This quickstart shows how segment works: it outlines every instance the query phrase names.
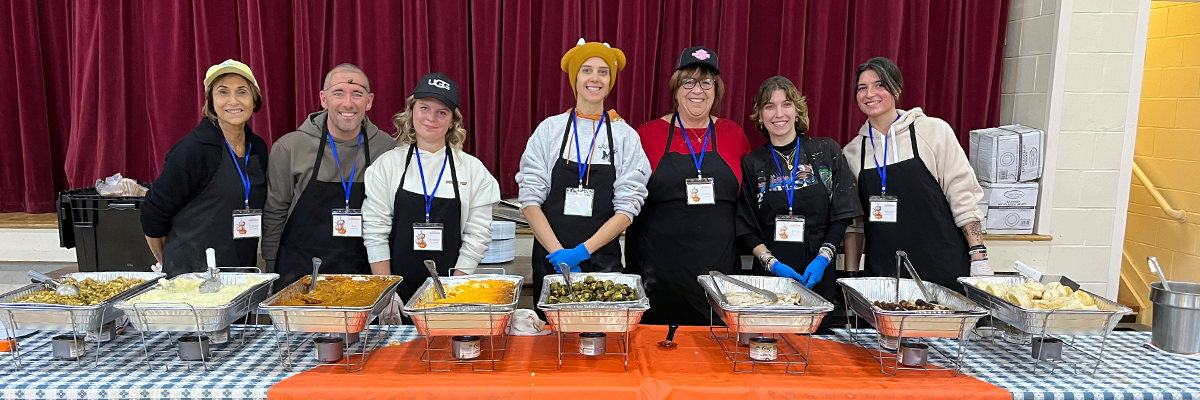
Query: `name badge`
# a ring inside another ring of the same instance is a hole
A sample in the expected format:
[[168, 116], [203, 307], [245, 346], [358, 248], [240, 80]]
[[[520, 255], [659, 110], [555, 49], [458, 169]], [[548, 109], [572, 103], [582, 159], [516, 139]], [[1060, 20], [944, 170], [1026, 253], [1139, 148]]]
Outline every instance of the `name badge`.
[[686, 192], [687, 205], [702, 205], [715, 204], [714, 185], [714, 178], [693, 178], [691, 179], [686, 179]]
[[362, 213], [361, 209], [355, 209], [340, 208], [332, 210], [332, 237], [362, 237]]
[[870, 196], [870, 208], [867, 213], [867, 220], [870, 222], [880, 222], [893, 223], [897, 222], [898, 198], [894, 196]]
[[443, 251], [443, 224], [437, 223], [413, 223], [413, 251]]
[[261, 237], [262, 213], [261, 209], [239, 209], [232, 212], [233, 239], [250, 238], [257, 238]]
[[564, 215], [568, 215], [588, 217], [592, 216], [592, 207], [594, 195], [594, 190], [586, 188], [568, 187], [566, 191], [564, 209]]
[[805, 231], [805, 218], [802, 216], [795, 216], [781, 215], [776, 217], [775, 222], [775, 241], [780, 242], [803, 242]]

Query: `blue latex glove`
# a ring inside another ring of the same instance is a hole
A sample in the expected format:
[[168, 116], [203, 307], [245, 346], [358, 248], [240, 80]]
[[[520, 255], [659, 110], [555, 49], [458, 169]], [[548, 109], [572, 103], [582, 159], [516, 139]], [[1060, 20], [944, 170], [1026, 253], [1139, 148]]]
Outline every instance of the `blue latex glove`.
[[561, 273], [560, 264], [566, 263], [570, 268], [570, 272], [581, 272], [579, 264], [591, 257], [585, 245], [581, 244], [572, 249], [560, 249], [546, 256], [554, 268], [557, 273]]
[[811, 289], [823, 278], [824, 272], [831, 260], [827, 257], [823, 255], [818, 255], [806, 268], [801, 281], [807, 288]]
[[787, 265], [775, 260], [772, 265], [771, 270], [776, 276], [795, 279], [803, 283], [804, 281], [802, 276], [794, 271], [794, 269]]

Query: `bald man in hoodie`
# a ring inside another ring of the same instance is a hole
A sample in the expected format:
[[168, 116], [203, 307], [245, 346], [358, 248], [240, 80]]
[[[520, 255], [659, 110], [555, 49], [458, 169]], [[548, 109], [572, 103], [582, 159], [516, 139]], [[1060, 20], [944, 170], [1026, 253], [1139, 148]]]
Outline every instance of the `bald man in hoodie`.
[[372, 161], [395, 147], [395, 139], [382, 131], [367, 118], [366, 113], [372, 106], [374, 98], [368, 78], [358, 66], [347, 63], [336, 66], [327, 73], [319, 97], [324, 110], [310, 114], [296, 130], [283, 136], [274, 144], [268, 166], [268, 195], [264, 209], [262, 253], [268, 264], [268, 270], [280, 274], [274, 286], [279, 290], [312, 271], [313, 258], [321, 258], [321, 273], [371, 274], [362, 238], [361, 207], [365, 196], [363, 182], [365, 171]]

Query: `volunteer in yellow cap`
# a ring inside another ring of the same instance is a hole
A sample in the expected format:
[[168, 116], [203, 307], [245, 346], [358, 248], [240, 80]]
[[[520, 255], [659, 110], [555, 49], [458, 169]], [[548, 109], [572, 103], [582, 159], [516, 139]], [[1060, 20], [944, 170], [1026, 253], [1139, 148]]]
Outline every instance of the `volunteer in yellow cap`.
[[205, 249], [215, 249], [217, 267], [252, 266], [257, 264], [262, 211], [266, 194], [267, 147], [264, 141], [252, 131], [247, 123], [253, 113], [261, 109], [263, 101], [258, 83], [248, 66], [235, 60], [227, 60], [209, 68], [203, 81], [205, 96], [201, 119], [197, 127], [177, 142], [167, 154], [161, 173], [147, 194], [141, 209], [141, 223], [149, 245], [160, 264], [153, 267], [171, 276], [206, 270]]
[[619, 272], [622, 268], [622, 252], [617, 237], [640, 211], [647, 193], [646, 188], [650, 167], [636, 131], [613, 111], [605, 111], [604, 102], [619, 71], [627, 65], [623, 52], [604, 43], [588, 42], [581, 40], [565, 54], [560, 66], [567, 75], [576, 96], [575, 105], [569, 111], [543, 120], [530, 138], [520, 163], [521, 167], [516, 176], [522, 210], [536, 237], [533, 252], [534, 293], [540, 293], [543, 276], [557, 272], [562, 265], [576, 272]]

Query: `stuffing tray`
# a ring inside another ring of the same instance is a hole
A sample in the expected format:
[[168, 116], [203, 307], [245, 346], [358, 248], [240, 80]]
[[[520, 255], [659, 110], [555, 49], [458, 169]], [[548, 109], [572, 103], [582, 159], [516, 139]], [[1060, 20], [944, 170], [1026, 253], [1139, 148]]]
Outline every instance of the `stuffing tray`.
[[116, 320], [122, 313], [114, 305], [153, 285], [166, 274], [151, 272], [114, 272], [83, 272], [66, 274], [61, 278], [73, 278], [79, 281], [91, 278], [97, 281], [105, 282], [122, 277], [129, 278], [146, 279], [144, 283], [134, 286], [102, 302], [87, 306], [78, 306], [36, 303], [16, 303], [17, 299], [44, 289], [44, 284], [32, 284], [0, 296], [0, 318], [4, 318], [5, 323], [10, 329], [29, 330], [72, 331], [78, 332], [97, 331], [103, 324]]

